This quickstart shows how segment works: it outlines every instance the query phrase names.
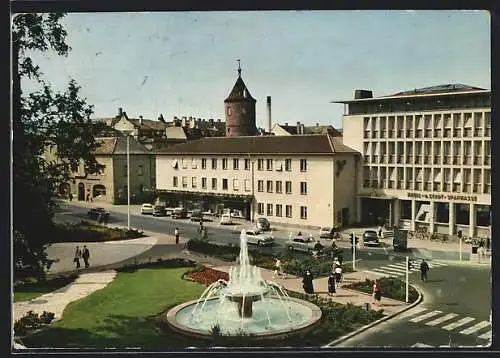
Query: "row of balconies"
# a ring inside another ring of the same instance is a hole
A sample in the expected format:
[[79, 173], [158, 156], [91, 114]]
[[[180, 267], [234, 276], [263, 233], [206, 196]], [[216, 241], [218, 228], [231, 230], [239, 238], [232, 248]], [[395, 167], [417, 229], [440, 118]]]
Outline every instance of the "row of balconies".
[[380, 131], [376, 130], [364, 130], [364, 139], [374, 139], [397, 138], [403, 139], [422, 138], [457, 138], [461, 137], [468, 138], [478, 137], [476, 138], [491, 137], [491, 127], [486, 127], [483, 132], [483, 128], [458, 128], [430, 129], [404, 130], [400, 129], [396, 130], [384, 130]]

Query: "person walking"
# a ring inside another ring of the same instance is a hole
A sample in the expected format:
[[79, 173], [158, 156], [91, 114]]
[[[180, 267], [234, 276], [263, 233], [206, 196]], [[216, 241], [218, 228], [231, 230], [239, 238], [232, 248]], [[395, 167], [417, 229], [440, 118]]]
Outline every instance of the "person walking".
[[85, 268], [89, 268], [90, 265], [89, 264], [90, 252], [86, 245], [84, 245], [83, 250], [82, 257], [84, 261], [85, 267]]
[[429, 270], [429, 266], [425, 260], [426, 259], [422, 259], [422, 261], [420, 265], [421, 279], [423, 282], [427, 281], [427, 274]]
[[78, 245], [77, 247], [76, 245], [75, 255], [74, 256], [74, 260], [73, 260], [76, 265], [76, 269], [77, 269], [81, 268], [80, 261], [80, 260], [82, 257], [82, 252]]
[[342, 268], [340, 264], [337, 264], [335, 270], [334, 277], [335, 275], [335, 280], [337, 284], [337, 287], [340, 287], [340, 283], [342, 282]]
[[373, 305], [376, 306], [380, 306], [381, 296], [381, 290], [379, 278], [374, 281], [373, 288]]
[[382, 238], [382, 226], [379, 226], [378, 229], [378, 237], [381, 238]]
[[336, 293], [336, 284], [335, 280], [334, 273], [330, 273], [328, 280], [328, 295], [331, 296], [335, 295]]
[[313, 280], [313, 276], [309, 269], [308, 269], [303, 277], [303, 288], [305, 293], [308, 294], [314, 294]]
[[70, 202], [72, 201], [73, 197], [72, 193], [69, 193], [68, 197]]
[[175, 239], [175, 243], [178, 244], [179, 244], [179, 229], [176, 227], [174, 231]]
[[277, 276], [281, 276], [282, 274], [282, 264], [279, 258], [276, 258], [275, 265], [275, 269], [272, 277], [275, 278]]
[[485, 256], [485, 245], [484, 240], [481, 239], [478, 246], [478, 257], [479, 263], [482, 263], [483, 259]]

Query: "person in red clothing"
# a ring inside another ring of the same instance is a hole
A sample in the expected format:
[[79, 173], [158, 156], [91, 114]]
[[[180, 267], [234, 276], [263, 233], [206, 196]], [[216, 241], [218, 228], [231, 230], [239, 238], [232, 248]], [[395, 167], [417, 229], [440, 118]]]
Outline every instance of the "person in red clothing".
[[373, 287], [373, 296], [374, 300], [373, 304], [377, 306], [380, 306], [381, 294], [380, 282], [377, 278], [374, 282]]

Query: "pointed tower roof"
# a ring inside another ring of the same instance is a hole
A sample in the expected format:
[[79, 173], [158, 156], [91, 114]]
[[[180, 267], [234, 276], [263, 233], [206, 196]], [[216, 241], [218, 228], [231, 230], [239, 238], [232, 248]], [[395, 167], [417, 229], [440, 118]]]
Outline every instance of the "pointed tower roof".
[[241, 69], [242, 68], [238, 67], [238, 77], [234, 86], [229, 95], [225, 100], [224, 102], [240, 101], [243, 100], [256, 101], [251, 95], [242, 78], [241, 77]]

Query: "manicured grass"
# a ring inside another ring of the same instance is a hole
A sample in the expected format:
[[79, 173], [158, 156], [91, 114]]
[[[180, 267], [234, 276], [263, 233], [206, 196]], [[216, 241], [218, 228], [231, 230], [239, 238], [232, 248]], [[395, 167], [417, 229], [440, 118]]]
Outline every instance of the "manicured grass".
[[145, 268], [132, 273], [120, 272], [113, 282], [103, 289], [92, 294], [86, 298], [72, 303], [65, 309], [62, 320], [57, 322], [49, 328], [24, 339], [25, 344], [30, 347], [63, 347], [96, 348], [113, 347], [117, 348], [136, 347], [151, 349], [185, 348], [191, 345], [190, 340], [168, 330], [160, 330], [155, 319], [157, 315], [180, 303], [199, 297], [205, 288], [200, 284], [180, 279], [187, 268], [164, 269], [160, 268]]
[[14, 302], [27, 301], [33, 299], [42, 295], [48, 293], [52, 292], [67, 285], [76, 279], [77, 275], [58, 277], [50, 280], [28, 283], [20, 285], [14, 287]]

